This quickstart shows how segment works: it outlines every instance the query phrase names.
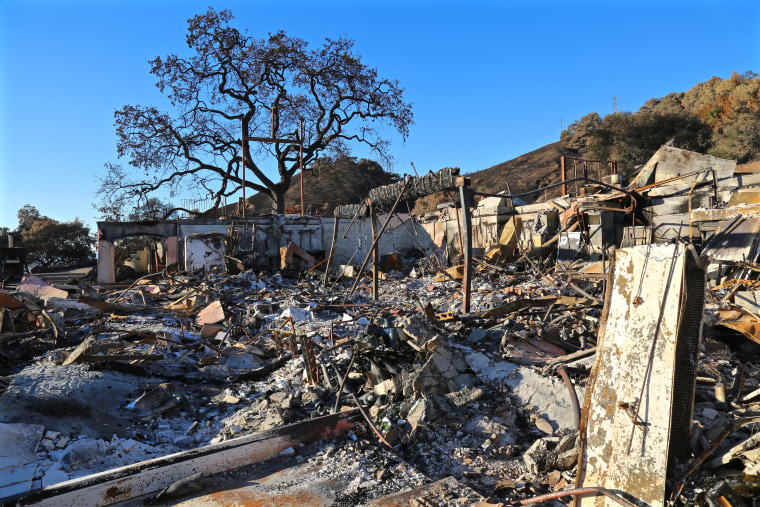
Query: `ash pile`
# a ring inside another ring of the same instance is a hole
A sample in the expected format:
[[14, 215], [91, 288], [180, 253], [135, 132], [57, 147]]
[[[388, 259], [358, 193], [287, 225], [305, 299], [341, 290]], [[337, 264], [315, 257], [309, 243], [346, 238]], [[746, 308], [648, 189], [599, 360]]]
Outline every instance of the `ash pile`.
[[[562, 296], [554, 289], [535, 282], [532, 274], [484, 274], [476, 279], [475, 302], [484, 309], [466, 318], [455, 316], [461, 303], [461, 282], [448, 280], [435, 282], [432, 275], [411, 278], [399, 272], [389, 273], [379, 302], [368, 299], [368, 278], [350, 300], [340, 294], [350, 291], [351, 278], [328, 289], [308, 275], [296, 280], [246, 271], [235, 275], [174, 272], [146, 278], [127, 288], [96, 290], [84, 284], [63, 290], [29, 276], [17, 292], [3, 296], [10, 329], [2, 334], [4, 392], [0, 397], [5, 442], [25, 442], [10, 467], [27, 469], [24, 480], [5, 485], [5, 496], [170, 454], [265, 432], [337, 412], [360, 408], [365, 416], [366, 433], [293, 448], [294, 457], [319, 464], [326, 474], [349, 474], [363, 501], [451, 476], [483, 497], [518, 498], [561, 489], [572, 484], [579, 411], [567, 389], [583, 396], [601, 304], [583, 297]], [[39, 295], [52, 289], [71, 291], [71, 297]], [[538, 298], [527, 305], [525, 296]]]

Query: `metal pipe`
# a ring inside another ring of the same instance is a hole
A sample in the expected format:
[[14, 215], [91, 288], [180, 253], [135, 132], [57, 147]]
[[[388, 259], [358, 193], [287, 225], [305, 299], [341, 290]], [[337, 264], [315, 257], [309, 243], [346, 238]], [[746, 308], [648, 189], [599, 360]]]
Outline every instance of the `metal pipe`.
[[559, 491], [538, 496], [531, 498], [508, 502], [504, 505], [515, 506], [520, 506], [531, 505], [542, 502], [567, 496], [577, 496], [581, 495], [592, 494], [596, 496], [603, 495], [619, 505], [626, 507], [635, 507], [635, 504], [621, 498], [608, 489], [599, 487], [584, 487]]
[[583, 290], [574, 283], [570, 281], [569, 280], [568, 285], [583, 296], [594, 301], [601, 304], [601, 300]]
[[372, 259], [373, 266], [372, 283], [372, 294], [373, 300], [378, 301], [379, 299], [379, 289], [378, 285], [379, 275], [379, 265], [378, 244], [374, 241], [376, 232], [376, 218], [372, 203], [368, 200], [370, 224], [371, 226], [371, 233], [373, 238]]
[[[442, 273], [452, 281], [456, 282], [456, 280], [444, 269], [439, 266], [438, 263], [433, 261], [424, 249], [419, 243], [406, 225], [406, 224], [402, 219], [401, 223], [409, 235], [412, 240], [431, 265], [436, 271], [436, 273]], [[410, 220], [414, 221], [413, 216]]]
[[580, 423], [581, 413], [579, 403], [575, 389], [564, 365], [561, 365], [556, 369], [561, 376], [567, 388], [573, 406], [574, 424], [576, 430], [580, 429]]
[[635, 190], [628, 190], [586, 177], [577, 177], [570, 180], [549, 185], [533, 190], [514, 195], [502, 194], [494, 194], [478, 192], [473, 192], [473, 194], [488, 197], [494, 197], [514, 199], [541, 192], [567, 183], [571, 183], [581, 181], [587, 181], [596, 185], [602, 186], [625, 194], [635, 199], [636, 199]]
[[334, 226], [331, 246], [329, 256], [328, 256], [323, 285], [327, 288], [327, 283], [329, 276], [329, 272], [331, 261], [333, 257], [335, 244], [337, 237], [339, 217], [334, 217]]
[[689, 242], [693, 242], [693, 233], [691, 213], [692, 211], [692, 198], [693, 192], [698, 182], [699, 177], [697, 177], [691, 187], [688, 196], [688, 201], [689, 223]]
[[245, 218], [246, 202], [246, 193], [245, 191], [246, 187], [245, 174], [246, 170], [245, 161], [245, 152], [246, 134], [245, 129], [244, 116], [241, 120], [241, 157], [242, 161], [241, 163], [242, 167], [241, 174], [242, 180], [242, 184], [243, 204], [241, 213], [243, 218]]
[[[400, 458], [400, 456], [396, 450], [385, 438], [375, 425], [372, 420], [371, 416], [365, 410], [350, 384], [351, 383], [346, 383], [345, 385], [352, 397], [360, 412], [379, 439], [390, 449], [393, 454]], [[340, 372], [337, 367], [333, 364], [333, 368], [337, 375], [340, 376]]]
[[301, 118], [299, 122], [299, 129], [300, 133], [299, 138], [299, 151], [300, 173], [300, 188], [301, 210], [301, 217], [303, 217], [305, 212], [304, 197], [304, 188], [303, 175], [304, 171], [303, 158], [303, 119]]
[[[340, 383], [336, 397], [336, 401], [332, 411], [332, 413], [337, 413], [340, 405], [340, 399], [347, 381], [350, 372], [355, 360], [356, 354], [357, 353], [353, 352], [351, 358], [345, 374], [342, 378]], [[337, 372], [337, 369], [334, 370]]]

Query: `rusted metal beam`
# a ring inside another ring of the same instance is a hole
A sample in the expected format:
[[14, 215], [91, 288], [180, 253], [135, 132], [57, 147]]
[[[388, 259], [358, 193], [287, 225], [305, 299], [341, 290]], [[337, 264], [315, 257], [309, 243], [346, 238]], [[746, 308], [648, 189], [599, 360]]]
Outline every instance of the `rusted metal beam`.
[[574, 429], [579, 430], [580, 426], [581, 410], [575, 389], [564, 365], [560, 365], [557, 369], [565, 384], [569, 394], [573, 408], [574, 420]]
[[246, 202], [246, 188], [245, 171], [246, 173], [245, 156], [246, 130], [244, 118], [241, 118], [241, 168], [242, 188], [242, 192], [243, 204], [241, 212], [242, 218], [245, 218]]
[[132, 465], [71, 480], [4, 499], [2, 506], [31, 505], [56, 507], [100, 506], [122, 502], [156, 492], [178, 480], [201, 471], [207, 474], [214, 474], [241, 468], [276, 455], [286, 449], [341, 436], [351, 431], [359, 431], [361, 418], [359, 410], [351, 410], [286, 426], [267, 432], [238, 438], [215, 444], [146, 461]]
[[[584, 181], [616, 191], [629, 196], [634, 199], [640, 199], [636, 192], [642, 189], [629, 190], [586, 177], [577, 177], [572, 179], [563, 181], [545, 186], [537, 189], [517, 194], [495, 194], [479, 192], [473, 192], [473, 195], [476, 195], [488, 197], [495, 197], [513, 199], [542, 192], [549, 189], [569, 183]], [[608, 198], [616, 197], [614, 195]]]

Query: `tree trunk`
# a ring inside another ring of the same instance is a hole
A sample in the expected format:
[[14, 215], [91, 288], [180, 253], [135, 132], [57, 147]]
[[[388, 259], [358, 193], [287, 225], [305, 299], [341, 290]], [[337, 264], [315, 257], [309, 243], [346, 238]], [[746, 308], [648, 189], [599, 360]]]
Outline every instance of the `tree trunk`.
[[276, 214], [285, 214], [285, 194], [286, 190], [275, 189], [277, 190], [272, 190], [273, 208]]

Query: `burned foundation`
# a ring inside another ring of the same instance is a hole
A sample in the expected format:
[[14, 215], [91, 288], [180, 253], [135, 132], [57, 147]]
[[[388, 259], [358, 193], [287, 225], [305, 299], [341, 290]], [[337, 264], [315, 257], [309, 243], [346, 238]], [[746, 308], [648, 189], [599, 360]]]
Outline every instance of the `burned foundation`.
[[[618, 175], [564, 172], [565, 196], [529, 205], [510, 193], [487, 196], [476, 204], [468, 180], [449, 170], [373, 190], [368, 201], [336, 209], [333, 217], [285, 216], [181, 220], [153, 223], [100, 223], [98, 279], [56, 287], [32, 276], [0, 295], [0, 440], [0, 495], [3, 505], [229, 504], [261, 501], [284, 505], [526, 505], [541, 502], [636, 505], [750, 505], [758, 495], [760, 395], [756, 298], [758, 263], [754, 176], [734, 174], [734, 163], [664, 147], [628, 186]], [[116, 284], [114, 242], [136, 236], [155, 238], [142, 265], [148, 273]], [[446, 188], [456, 202], [422, 218], [397, 213], [393, 205], [404, 198]]]

